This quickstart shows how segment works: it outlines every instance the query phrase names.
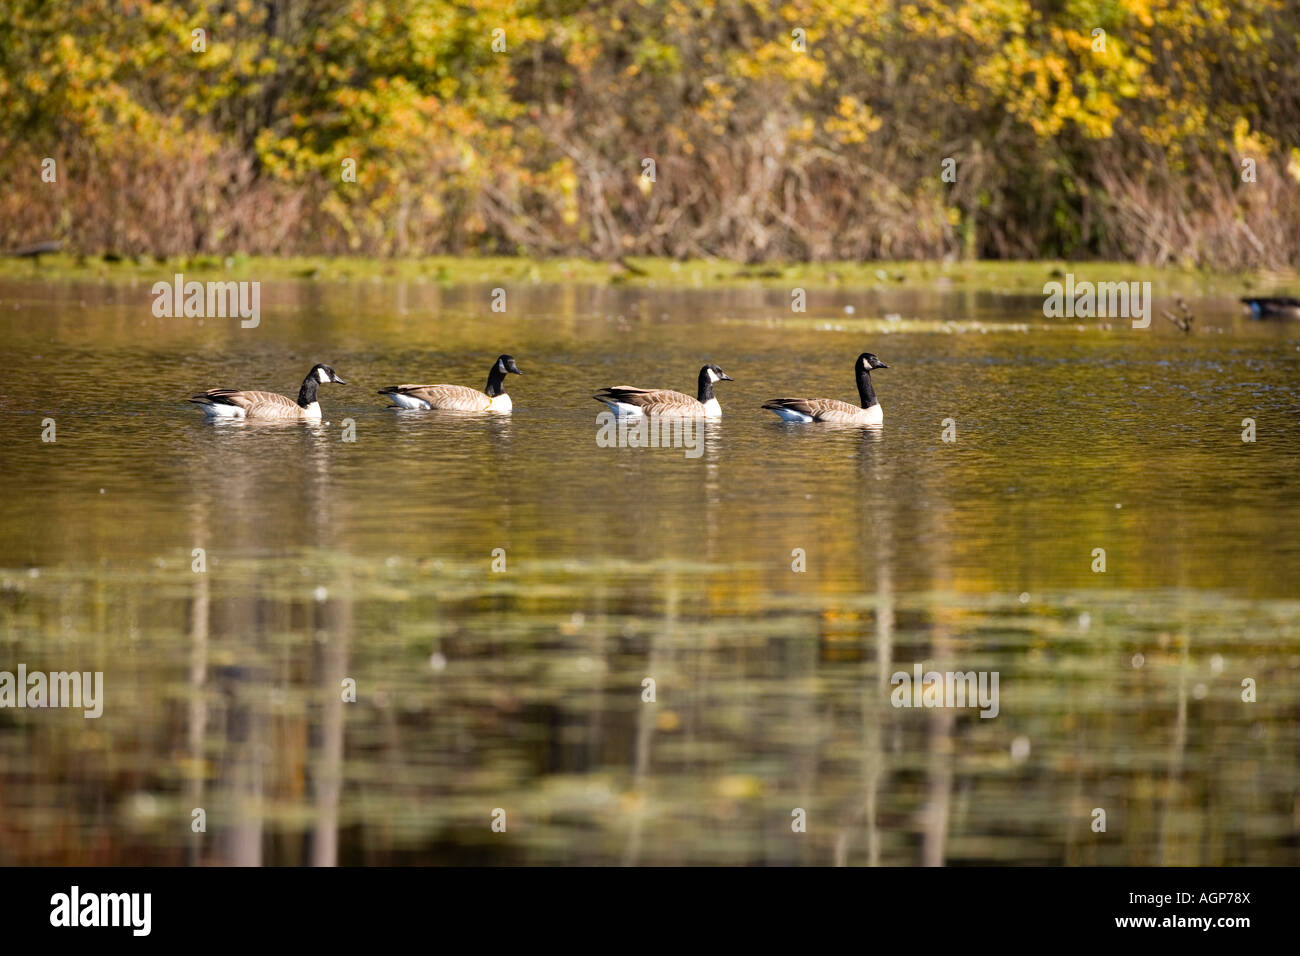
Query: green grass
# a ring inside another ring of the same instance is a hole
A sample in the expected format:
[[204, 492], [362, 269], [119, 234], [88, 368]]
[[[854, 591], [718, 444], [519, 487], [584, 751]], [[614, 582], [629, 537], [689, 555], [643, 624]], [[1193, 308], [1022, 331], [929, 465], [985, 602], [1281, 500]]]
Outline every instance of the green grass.
[[109, 281], [160, 281], [182, 271], [188, 279], [230, 278], [234, 279], [324, 281], [377, 281], [391, 279], [448, 283], [528, 282], [693, 287], [744, 285], [835, 287], [937, 286], [1041, 293], [1043, 284], [1073, 271], [1079, 281], [1160, 281], [1166, 288], [1194, 291], [1253, 289], [1277, 280], [1248, 274], [1220, 274], [1182, 267], [1153, 267], [1124, 263], [1043, 261], [771, 263], [751, 266], [723, 260], [678, 261], [650, 258], [627, 258], [622, 264], [573, 258], [549, 259], [439, 256], [411, 258], [196, 256], [161, 259], [150, 256], [107, 260], [102, 257], [61, 254], [34, 260], [0, 259], [0, 277]]

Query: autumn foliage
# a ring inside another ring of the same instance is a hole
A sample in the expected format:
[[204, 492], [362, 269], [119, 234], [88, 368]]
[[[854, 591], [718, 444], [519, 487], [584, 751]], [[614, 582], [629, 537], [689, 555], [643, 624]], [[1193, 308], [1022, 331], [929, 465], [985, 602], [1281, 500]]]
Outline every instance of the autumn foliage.
[[[440, 0], [69, 0], [10, 0], [0, 8], [0, 147], [6, 175], [0, 202], [0, 245], [55, 238], [93, 253], [490, 253], [721, 256], [742, 260], [980, 257], [1095, 257], [1233, 268], [1300, 265], [1300, 4], [1295, 0], [990, 0], [887, 2], [880, 0], [640, 0], [447, 3]], [[56, 182], [41, 178], [45, 158], [55, 159]]]

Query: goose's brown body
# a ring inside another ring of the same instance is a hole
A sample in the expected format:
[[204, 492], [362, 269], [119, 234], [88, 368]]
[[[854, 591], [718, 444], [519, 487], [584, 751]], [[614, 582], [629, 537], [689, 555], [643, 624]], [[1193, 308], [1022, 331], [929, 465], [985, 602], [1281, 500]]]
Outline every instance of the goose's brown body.
[[424, 385], [409, 384], [390, 387], [382, 392], [394, 400], [394, 404], [401, 405], [393, 396], [398, 395], [417, 400], [430, 409], [436, 409], [478, 412], [486, 411], [492, 408], [493, 399], [483, 392], [464, 386], [441, 384]]
[[594, 394], [593, 398], [609, 407], [616, 415], [629, 416], [641, 415], [668, 418], [721, 418], [721, 408], [712, 388], [715, 382], [733, 380], [716, 365], [710, 363], [701, 368], [698, 378], [698, 397], [667, 389], [645, 389], [625, 385], [606, 387]]
[[506, 390], [505, 381], [508, 374], [523, 374], [512, 355], [502, 354], [491, 366], [486, 387], [482, 392], [463, 386], [447, 384], [409, 384], [392, 386], [379, 390], [379, 394], [386, 395], [396, 408], [430, 410], [446, 410], [476, 413], [489, 411], [507, 413], [512, 410], [512, 401]]
[[883, 425], [883, 411], [876, 397], [870, 374], [873, 369], [889, 368], [873, 354], [864, 352], [855, 360], [854, 367], [861, 403], [860, 407], [838, 400], [826, 398], [776, 398], [764, 403], [763, 408], [773, 411], [784, 421], [798, 423], [809, 423], [816, 422], [861, 425]]
[[226, 389], [212, 389], [191, 398], [191, 402], [210, 405], [225, 404], [243, 410], [243, 415], [236, 417], [284, 420], [302, 420], [321, 417], [318, 404], [314, 414], [291, 399], [276, 393], [254, 390], [246, 391]]
[[764, 409], [775, 410], [782, 409], [805, 416], [812, 421], [819, 422], [849, 424], [880, 424], [884, 421], [881, 406], [877, 403], [869, 408], [863, 408], [839, 400], [823, 398], [778, 398], [763, 404]]
[[257, 390], [211, 389], [191, 397], [189, 401], [200, 406], [208, 418], [223, 419], [248, 419], [278, 421], [317, 421], [322, 417], [317, 395], [318, 384], [332, 382], [347, 385], [328, 365], [317, 364], [304, 379], [297, 402], [275, 392]]
[[616, 403], [638, 410], [643, 414], [664, 417], [702, 417], [710, 414], [706, 404], [693, 397], [673, 390], [663, 389], [646, 389], [630, 386], [612, 386], [600, 390], [594, 397], [605, 404]]

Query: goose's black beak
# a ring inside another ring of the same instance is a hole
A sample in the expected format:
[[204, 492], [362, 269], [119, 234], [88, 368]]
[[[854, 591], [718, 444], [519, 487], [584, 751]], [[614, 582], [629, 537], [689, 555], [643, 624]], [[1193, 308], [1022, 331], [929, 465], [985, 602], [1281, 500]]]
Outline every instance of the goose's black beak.
[[518, 369], [517, 366], [509, 369], [508, 370], [510, 373], [522, 375], [523, 374], [522, 370]]
[[731, 381], [735, 380], [730, 376], [725, 373], [721, 373], [720, 378], [722, 380]]
[[350, 384], [344, 380], [336, 375], [333, 378], [333, 382], [339, 384]]
[[882, 362], [875, 366], [877, 368], [881, 368], [886, 369], [890, 366]]

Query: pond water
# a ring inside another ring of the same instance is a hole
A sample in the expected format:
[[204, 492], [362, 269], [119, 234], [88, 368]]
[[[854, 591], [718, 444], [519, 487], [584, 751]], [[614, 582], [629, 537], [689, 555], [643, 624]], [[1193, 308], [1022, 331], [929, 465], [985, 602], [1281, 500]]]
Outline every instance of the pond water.
[[[519, 285], [495, 314], [491, 287], [389, 281], [264, 283], [261, 323], [153, 317], [149, 285], [32, 280], [0, 281], [0, 670], [103, 672], [102, 717], [67, 709], [0, 708], [0, 864], [1294, 864], [1300, 860], [1300, 324], [1251, 322], [1230, 297], [1193, 298], [1196, 328], [1043, 318], [1042, 297], [926, 288], [809, 291], [808, 313], [792, 315], [788, 290]], [[735, 378], [716, 387], [725, 417], [703, 428], [697, 449], [603, 447], [592, 392], [612, 383], [692, 390], [706, 360]], [[264, 388], [292, 396], [314, 362], [330, 363], [350, 385], [322, 385], [319, 425], [208, 424], [187, 396], [210, 387]], [[526, 374], [508, 379], [515, 413], [493, 419], [388, 409], [375, 389], [404, 381], [484, 385], [489, 364], [506, 351]], [[852, 361], [865, 350], [891, 366], [873, 376], [886, 418], [882, 429], [786, 425], [758, 406], [780, 394], [856, 399]], [[926, 671], [998, 674], [997, 709], [894, 707], [893, 674]]]

